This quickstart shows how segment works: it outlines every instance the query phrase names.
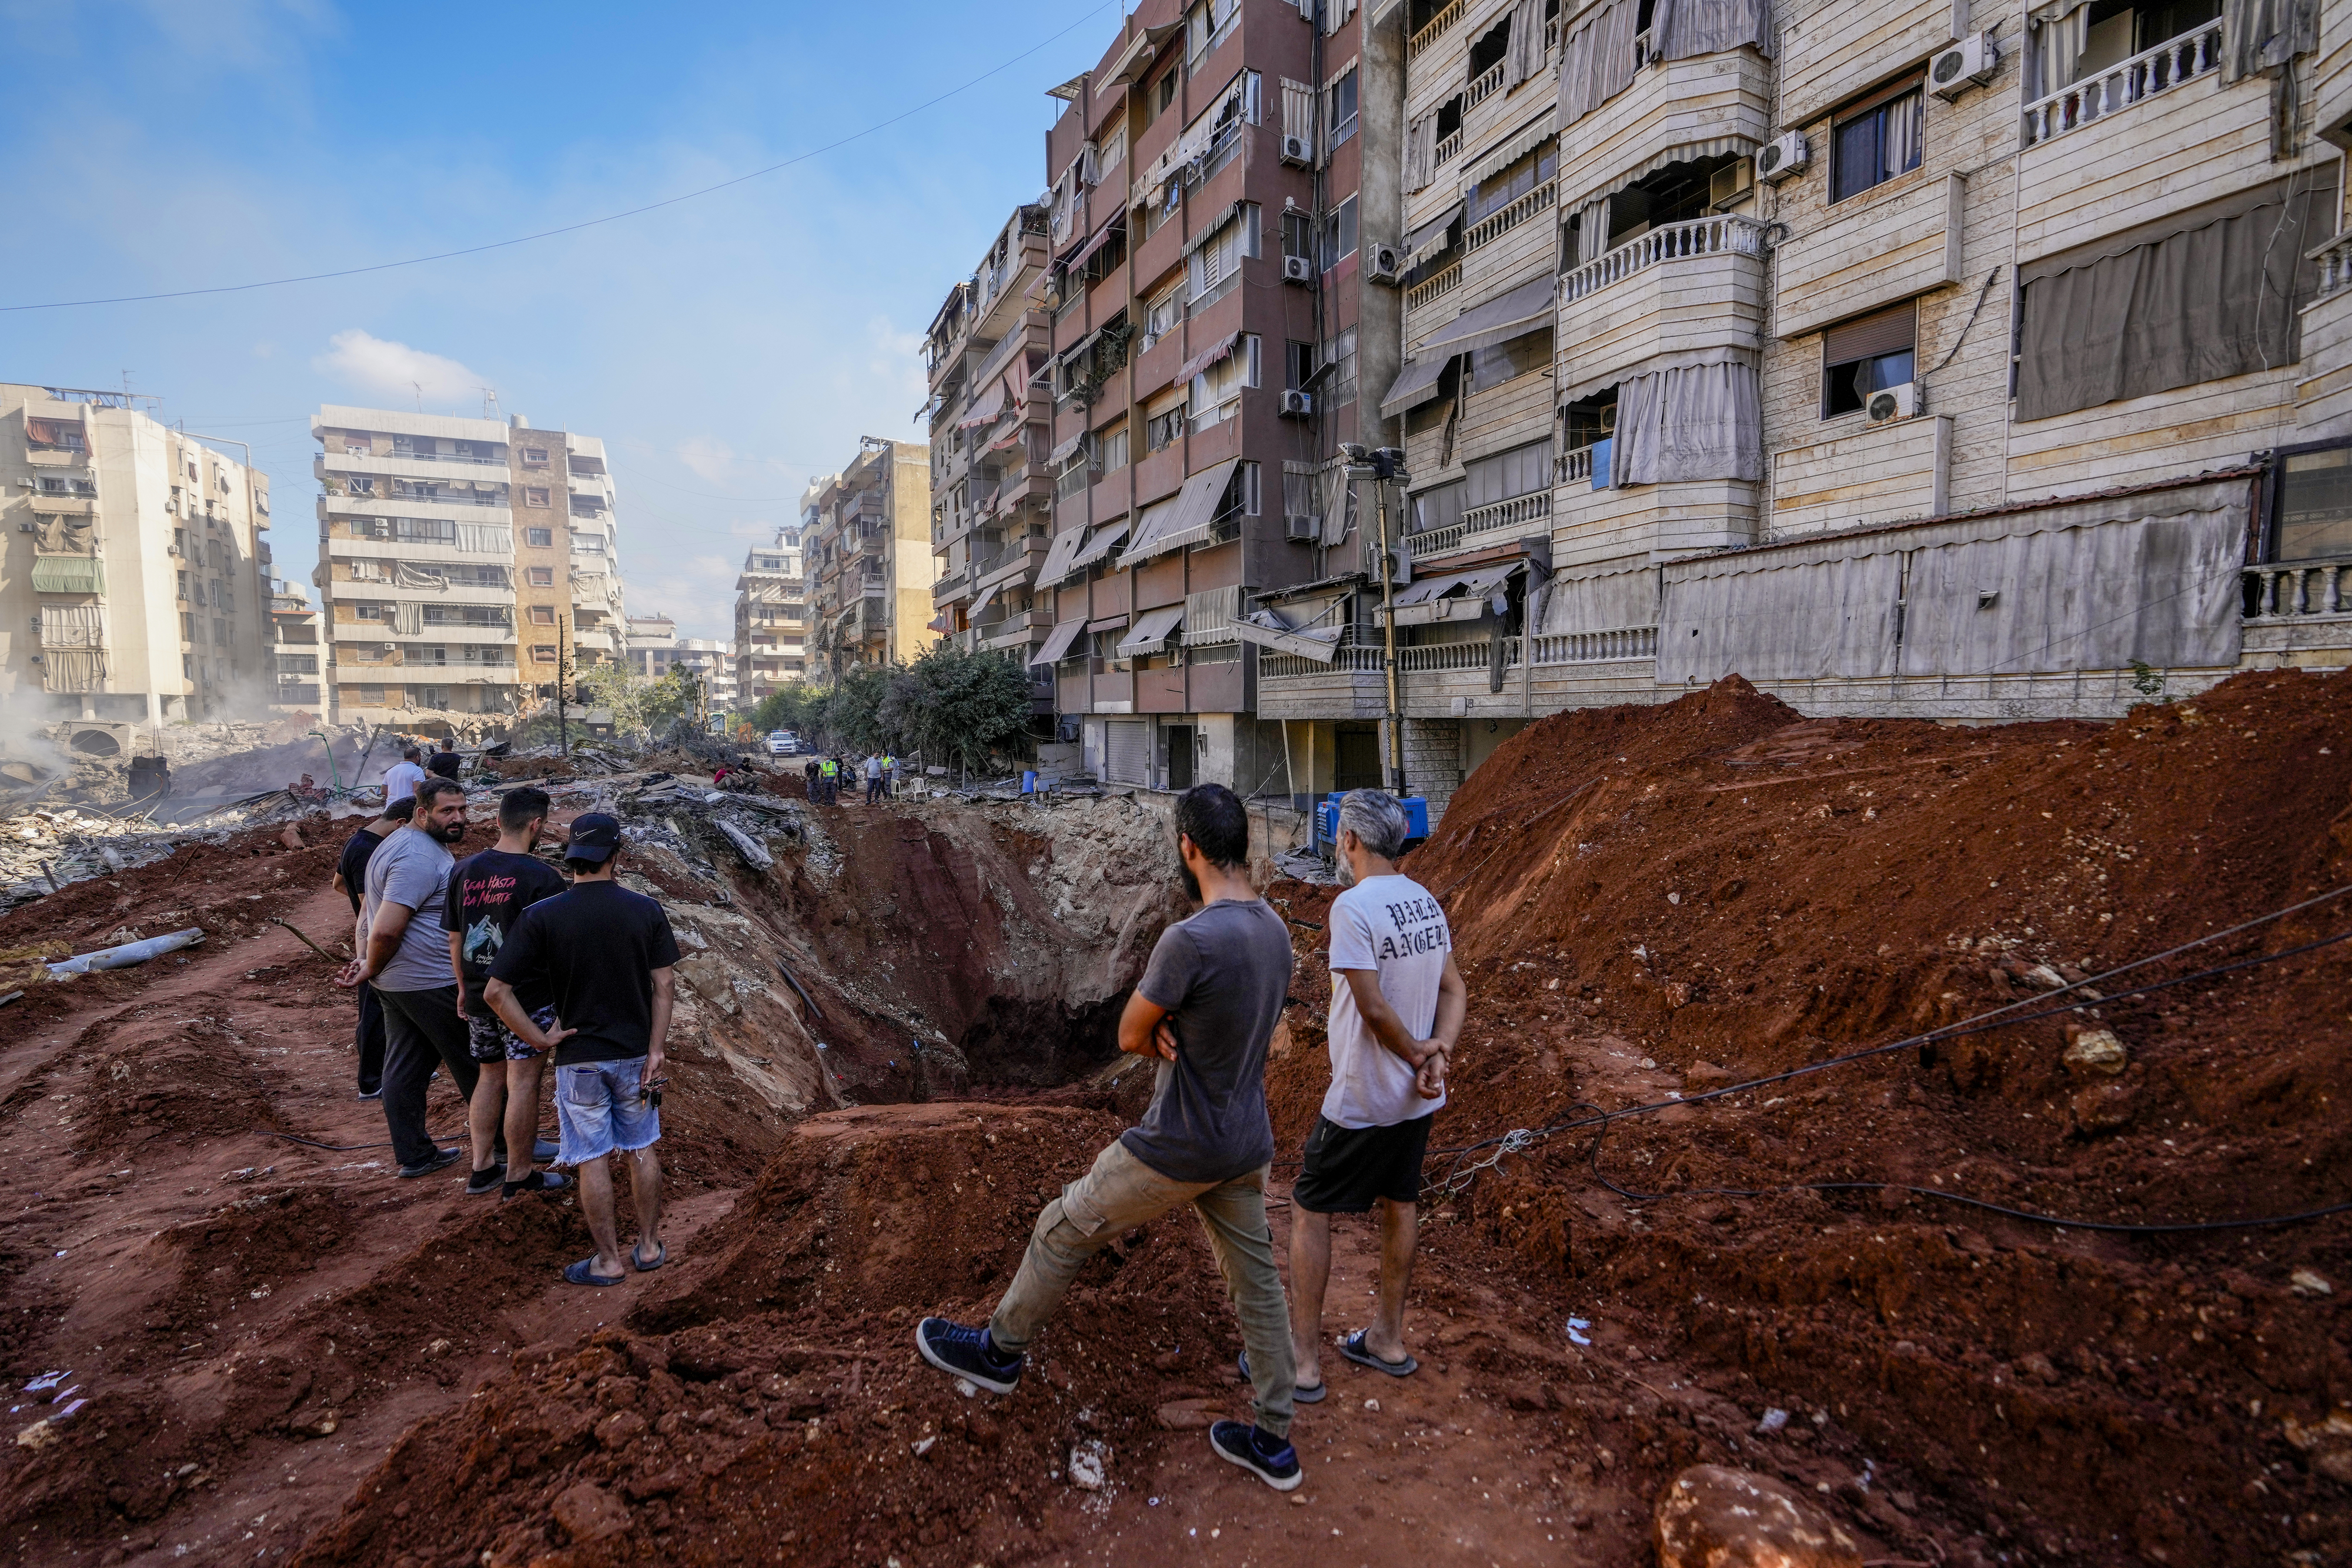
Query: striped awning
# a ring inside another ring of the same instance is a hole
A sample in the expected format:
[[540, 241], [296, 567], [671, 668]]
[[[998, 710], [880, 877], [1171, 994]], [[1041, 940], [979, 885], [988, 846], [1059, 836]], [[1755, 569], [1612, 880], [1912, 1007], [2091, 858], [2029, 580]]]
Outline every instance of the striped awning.
[[1541, 115], [1512, 133], [1473, 163], [1463, 177], [1464, 187], [1481, 183], [1504, 171], [1556, 134], [1554, 110], [1547, 109]]
[[1626, 188], [1650, 174], [1673, 164], [1692, 162], [1728, 155], [1754, 157], [1760, 144], [1748, 138], [1732, 135], [1673, 144], [1629, 170], [1613, 175], [1606, 185], [1591, 190], [1574, 203], [1560, 204], [1561, 221], [1602, 196]]
[[1039, 586], [1051, 584], [1068, 575], [1074, 568], [1075, 559], [1083, 544], [1087, 529], [1082, 526], [1065, 530], [1054, 537], [1037, 580]]
[[1148, 610], [1137, 618], [1132, 632], [1118, 644], [1120, 657], [1130, 658], [1158, 650], [1179, 629], [1185, 616], [1185, 605], [1180, 604]]
[[1073, 558], [1070, 564], [1071, 571], [1087, 567], [1106, 556], [1127, 537], [1130, 526], [1127, 519], [1121, 518], [1097, 528], [1093, 535]]
[[1027, 663], [1031, 666], [1053, 664], [1067, 654], [1071, 645], [1085, 631], [1085, 623], [1077, 620], [1059, 622], [1045, 643]]
[[1392, 417], [1419, 406], [1435, 397], [1444, 371], [1457, 357], [1450, 352], [1407, 361], [1381, 401], [1380, 409], [1382, 417]]
[[1463, 214], [1465, 203], [1457, 199], [1434, 220], [1419, 227], [1407, 235], [1404, 247], [1404, 265], [1408, 267], [1415, 267], [1446, 249], [1452, 242], [1451, 232]]
[[1182, 364], [1177, 374], [1176, 381], [1186, 382], [1231, 355], [1238, 345], [1242, 334], [1236, 330], [1202, 350]]

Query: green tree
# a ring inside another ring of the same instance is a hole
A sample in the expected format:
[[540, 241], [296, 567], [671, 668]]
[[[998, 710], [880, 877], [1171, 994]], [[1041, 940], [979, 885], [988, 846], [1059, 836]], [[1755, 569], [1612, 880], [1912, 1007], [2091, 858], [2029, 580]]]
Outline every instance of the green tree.
[[926, 758], [960, 763], [968, 772], [984, 771], [992, 750], [1024, 740], [1032, 706], [1027, 672], [1012, 657], [992, 651], [965, 651], [942, 641], [934, 643], [913, 664], [898, 669], [877, 715], [877, 727], [887, 730], [900, 748], [920, 752]]

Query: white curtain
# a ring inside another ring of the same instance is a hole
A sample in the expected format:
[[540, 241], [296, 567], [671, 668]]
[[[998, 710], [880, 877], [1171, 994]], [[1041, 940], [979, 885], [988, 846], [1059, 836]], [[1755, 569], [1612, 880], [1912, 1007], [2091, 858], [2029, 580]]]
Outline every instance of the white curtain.
[[1774, 53], [1769, 0], [1655, 0], [1651, 33], [1654, 54], [1664, 59], [1676, 59], [1751, 47], [1769, 58]]
[[1404, 153], [1406, 188], [1408, 192], [1417, 192], [1427, 187], [1433, 180], [1436, 112], [1432, 112], [1412, 122], [1407, 131]]
[[1886, 107], [1885, 158], [1885, 173], [1890, 178], [1912, 167], [1920, 154], [1924, 96], [1915, 92], [1895, 100]]
[[1355, 11], [1357, 0], [1322, 0], [1324, 29], [1327, 36], [1337, 34]]
[[1504, 88], [1506, 91], [1539, 73], [1544, 61], [1544, 20], [1545, 0], [1518, 0], [1511, 14], [1506, 51]]
[[1591, 8], [1563, 36], [1559, 100], [1561, 124], [1573, 123], [1630, 86], [1635, 71], [1634, 50], [1640, 0], [1606, 0]]
[[105, 643], [103, 607], [98, 604], [65, 605], [46, 602], [39, 610], [39, 644], [45, 651], [60, 649], [81, 650], [103, 649]]
[[1756, 370], [1741, 362], [1729, 361], [1658, 371], [1621, 382], [1611, 469], [1612, 486], [1700, 479], [1761, 480], [1763, 469], [1759, 393]]

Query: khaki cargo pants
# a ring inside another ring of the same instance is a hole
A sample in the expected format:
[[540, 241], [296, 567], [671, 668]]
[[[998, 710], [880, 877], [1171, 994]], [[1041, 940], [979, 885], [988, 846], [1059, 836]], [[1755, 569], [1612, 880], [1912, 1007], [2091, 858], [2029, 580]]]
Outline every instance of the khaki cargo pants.
[[1088, 1173], [1044, 1207], [1018, 1272], [991, 1317], [990, 1333], [997, 1347], [1021, 1353], [1052, 1314], [1087, 1260], [1125, 1232], [1189, 1202], [1206, 1228], [1239, 1321], [1254, 1384], [1255, 1424], [1272, 1437], [1286, 1437], [1294, 1415], [1294, 1366], [1286, 1300], [1276, 1262], [1264, 1202], [1267, 1166], [1219, 1183], [1184, 1183], [1163, 1177], [1115, 1141], [1103, 1150]]

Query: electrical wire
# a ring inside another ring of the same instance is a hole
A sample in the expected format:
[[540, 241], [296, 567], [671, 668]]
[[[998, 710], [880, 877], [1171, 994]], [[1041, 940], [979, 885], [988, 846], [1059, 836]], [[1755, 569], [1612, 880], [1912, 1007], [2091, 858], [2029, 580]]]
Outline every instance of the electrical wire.
[[354, 277], [489, 252], [590, 229], [698, 199], [797, 165], [874, 135], [963, 93], [1039, 52], [1086, 24], [1109, 6], [1097, 4], [1076, 21], [1019, 54], [951, 89], [893, 116], [803, 153], [705, 187], [605, 215], [507, 239], [402, 260], [250, 283], [119, 297], [0, 306], [0, 313], [68, 308], [232, 294], [295, 284]]

